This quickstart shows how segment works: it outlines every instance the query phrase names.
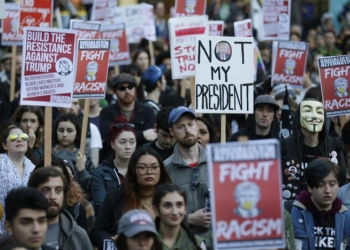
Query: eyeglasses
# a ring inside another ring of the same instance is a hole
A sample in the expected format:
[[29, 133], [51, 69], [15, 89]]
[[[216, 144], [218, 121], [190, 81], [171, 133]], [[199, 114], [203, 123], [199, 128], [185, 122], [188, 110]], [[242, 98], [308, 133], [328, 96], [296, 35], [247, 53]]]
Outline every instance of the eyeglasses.
[[200, 186], [200, 183], [198, 179], [199, 179], [200, 173], [200, 169], [198, 168], [193, 168], [192, 177], [192, 185], [193, 189], [195, 189]]
[[114, 124], [112, 125], [116, 128], [128, 127], [126, 128], [135, 128], [135, 125], [130, 123], [116, 123], [118, 124]]
[[17, 141], [19, 139], [23, 141], [28, 141], [29, 137], [26, 133], [21, 133], [23, 134], [10, 134], [7, 138], [6, 140], [13, 142]]
[[150, 172], [154, 174], [158, 174], [160, 171], [160, 166], [158, 165], [153, 165], [155, 166], [148, 167], [144, 166], [140, 166], [136, 167], [140, 175], [146, 175], [149, 170], [150, 170]]
[[121, 86], [116, 89], [120, 91], [125, 91], [127, 89], [132, 90], [134, 87], [134, 85], [130, 85], [126, 86]]

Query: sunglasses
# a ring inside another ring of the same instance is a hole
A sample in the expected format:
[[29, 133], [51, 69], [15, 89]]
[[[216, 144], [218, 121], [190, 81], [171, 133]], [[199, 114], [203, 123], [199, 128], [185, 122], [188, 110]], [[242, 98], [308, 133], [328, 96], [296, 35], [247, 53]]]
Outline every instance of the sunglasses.
[[114, 124], [112, 125], [116, 128], [128, 127], [126, 128], [135, 128], [135, 125], [130, 123], [116, 123], [118, 124]]
[[193, 189], [195, 189], [200, 186], [199, 178], [200, 174], [200, 169], [198, 168], [193, 168], [192, 177], [192, 185]]
[[132, 90], [134, 87], [134, 85], [130, 85], [126, 86], [121, 86], [116, 89], [120, 91], [125, 91], [127, 89]]
[[10, 134], [7, 138], [6, 140], [13, 142], [17, 141], [19, 139], [23, 141], [28, 141], [29, 137], [26, 133], [21, 133], [23, 134]]

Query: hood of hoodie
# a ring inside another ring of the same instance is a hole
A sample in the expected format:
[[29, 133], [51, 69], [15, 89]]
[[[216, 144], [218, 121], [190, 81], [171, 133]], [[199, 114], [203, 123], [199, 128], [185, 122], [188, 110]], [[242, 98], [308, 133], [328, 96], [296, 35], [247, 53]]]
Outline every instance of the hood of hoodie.
[[[76, 222], [68, 211], [64, 210], [63, 210], [60, 215], [60, 225], [61, 231], [64, 235], [64, 239], [63, 243], [66, 243], [72, 236], [75, 230], [76, 230], [77, 224]], [[61, 243], [61, 238], [60, 240], [60, 245]]]
[[[256, 139], [256, 135], [255, 131], [256, 127], [255, 117], [254, 113], [248, 115], [246, 121], [246, 126], [248, 133], [249, 140]], [[275, 111], [273, 122], [272, 120], [269, 136], [271, 138], [275, 138], [279, 139], [279, 126], [277, 117], [277, 113]]]
[[115, 156], [110, 156], [110, 157], [103, 161], [101, 165], [113, 168], [113, 169], [115, 168], [114, 161]]

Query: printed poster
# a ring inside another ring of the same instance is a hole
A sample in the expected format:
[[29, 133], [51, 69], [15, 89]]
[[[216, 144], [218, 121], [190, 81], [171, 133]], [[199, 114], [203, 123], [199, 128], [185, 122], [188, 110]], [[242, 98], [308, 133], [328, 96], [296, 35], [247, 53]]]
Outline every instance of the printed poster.
[[117, 8], [118, 1], [116, 0], [93, 0], [93, 4], [91, 10], [91, 21], [102, 21], [109, 20], [113, 19]]
[[195, 60], [195, 56], [196, 36], [204, 35], [208, 36], [208, 16], [192, 16], [194, 17], [178, 18], [172, 18], [168, 20], [169, 25], [170, 37], [171, 57], [172, 79], [180, 79], [192, 76], [194, 76], [196, 71], [195, 67], [196, 63]]
[[209, 31], [208, 29], [209, 35], [210, 36], [223, 36], [224, 30], [224, 21], [219, 20], [217, 21], [208, 21], [208, 25]]
[[195, 113], [201, 113], [234, 114], [243, 113], [241, 114], [253, 113], [254, 109], [254, 81], [253, 77], [254, 73], [254, 41], [252, 37], [219, 37], [197, 36], [196, 46], [195, 75]]
[[280, 42], [274, 41], [273, 46], [272, 71], [272, 75], [271, 84], [278, 84], [276, 83], [288, 84], [292, 87], [301, 89], [303, 84], [304, 74], [306, 65], [306, 61], [308, 53], [308, 43], [301, 42], [297, 42], [281, 41]]
[[250, 19], [246, 19], [246, 20], [234, 22], [234, 29], [235, 37], [251, 37], [253, 36], [252, 27], [252, 20]]
[[344, 115], [350, 113], [349, 99], [350, 93], [349, 83], [350, 77], [349, 71], [350, 69], [350, 56], [347, 55], [340, 56], [322, 57], [318, 59], [319, 74], [320, 78], [321, 87], [324, 103], [324, 107], [327, 117], [334, 116]]
[[71, 21], [70, 19], [70, 29], [78, 31], [77, 32], [77, 36], [78, 38], [87, 39], [99, 39], [100, 37], [100, 33], [101, 23], [99, 22], [88, 21], [76, 20], [72, 19]]
[[23, 41], [23, 34], [19, 34], [19, 5], [15, 3], [6, 3], [5, 6], [5, 17], [2, 21], [2, 36], [1, 45], [4, 46], [18, 45], [22, 45]]
[[205, 15], [206, 5], [207, 0], [198, 0], [200, 1], [194, 0], [176, 0], [175, 3], [175, 17], [185, 17], [199, 15]]
[[280, 153], [279, 141], [275, 139], [267, 140], [256, 140], [244, 142], [231, 142], [224, 144], [216, 143], [207, 145], [208, 159], [208, 169], [210, 170], [211, 206], [213, 229], [214, 245], [214, 249], [221, 250], [242, 249], [277, 249], [285, 247], [285, 235], [282, 203]]
[[72, 30], [63, 29], [31, 27], [24, 27], [23, 53], [21, 86], [20, 91], [20, 105], [46, 106], [70, 108], [75, 78], [76, 68], [76, 32]]

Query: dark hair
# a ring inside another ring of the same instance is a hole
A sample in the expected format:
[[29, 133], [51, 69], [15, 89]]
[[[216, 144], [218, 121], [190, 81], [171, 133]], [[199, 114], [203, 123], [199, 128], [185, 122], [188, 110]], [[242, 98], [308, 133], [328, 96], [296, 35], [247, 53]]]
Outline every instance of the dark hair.
[[164, 63], [162, 62], [166, 59], [171, 59], [170, 51], [168, 49], [167, 51], [163, 51], [161, 52], [157, 55], [155, 64], [158, 66], [162, 64]]
[[[156, 187], [153, 197], [152, 204], [155, 208], [155, 209], [159, 211], [161, 200], [163, 197], [170, 193], [174, 193], [175, 192], [182, 196], [184, 200], [185, 206], [187, 206], [187, 197], [186, 192], [177, 185], [176, 184], [166, 183], [168, 184], [163, 184]], [[201, 250], [201, 247], [198, 246], [196, 239], [194, 235], [190, 230], [190, 229], [184, 219], [181, 223], [181, 227], [185, 230], [195, 247], [196, 249]], [[156, 228], [157, 226], [157, 231], [160, 231], [160, 217], [157, 216], [155, 220]]]
[[350, 120], [347, 120], [342, 129], [341, 137], [345, 148], [346, 153], [348, 151], [350, 151]]
[[213, 127], [206, 118], [202, 117], [197, 117], [197, 121], [202, 121], [206, 126], [208, 130], [209, 134], [209, 143], [212, 143], [217, 142], [217, 137], [216, 135]]
[[109, 131], [109, 137], [110, 141], [114, 141], [121, 133], [125, 131], [129, 131], [133, 133], [135, 136], [135, 140], [136, 138], [136, 133], [135, 129], [127, 126], [124, 126], [120, 128], [115, 127], [114, 125], [117, 124], [127, 124], [128, 122], [126, 118], [122, 116], [118, 116], [113, 122], [110, 126]]
[[23, 248], [27, 250], [31, 250], [22, 244], [17, 242], [14, 242], [12, 238], [7, 240], [6, 240], [2, 243], [0, 245], [0, 249], [3, 250], [13, 250], [19, 248]]
[[157, 114], [156, 119], [157, 130], [161, 129], [164, 131], [169, 133], [169, 125], [168, 120], [170, 112], [175, 108], [172, 106], [165, 106], [160, 109]]
[[303, 100], [311, 98], [315, 99], [320, 102], [322, 102], [323, 101], [322, 96], [321, 88], [319, 87], [312, 87], [310, 88], [309, 88], [307, 92], [305, 94]]
[[[120, 233], [119, 235], [118, 233], [118, 237], [115, 246], [116, 244], [117, 249], [126, 250], [132, 250], [127, 247], [127, 238], [124, 233]], [[162, 244], [159, 239], [158, 236], [153, 233], [149, 233], [151, 234], [153, 239], [154, 239], [154, 242], [152, 247], [151, 250], [161, 250], [163, 249]]]
[[138, 148], [132, 155], [129, 162], [128, 167], [127, 173], [124, 180], [122, 185], [124, 194], [125, 200], [123, 207], [123, 213], [136, 208], [140, 206], [141, 198], [138, 193], [138, 188], [136, 168], [140, 158], [144, 155], [150, 155], [154, 156], [157, 160], [160, 166], [160, 178], [157, 186], [166, 183], [171, 183], [171, 180], [165, 168], [162, 160], [157, 152], [151, 148], [144, 147], [142, 148]]
[[0, 141], [1, 145], [0, 150], [0, 155], [1, 153], [5, 153], [7, 152], [4, 148], [2, 144], [3, 143], [5, 143], [11, 131], [11, 130], [16, 129], [18, 129], [23, 130], [18, 126], [13, 124], [11, 125], [10, 125], [3, 130], [1, 131], [0, 136]]
[[37, 190], [33, 188], [27, 187], [19, 187], [21, 188], [12, 189], [7, 195], [5, 199], [5, 212], [7, 221], [12, 222], [18, 214], [20, 209], [24, 209], [43, 210], [46, 212], [49, 206], [49, 203], [46, 197], [42, 193]]
[[53, 145], [55, 145], [59, 144], [59, 142], [57, 136], [57, 131], [60, 123], [63, 122], [71, 122], [75, 127], [77, 134], [76, 133], [76, 138], [74, 142], [75, 147], [79, 148], [80, 147], [81, 127], [81, 121], [75, 114], [71, 113], [66, 113], [68, 114], [63, 114], [60, 116], [58, 118], [55, 124], [52, 137]]
[[341, 178], [341, 171], [339, 166], [328, 159], [326, 158], [317, 158], [309, 163], [308, 166], [305, 171], [305, 179], [307, 183], [308, 186], [312, 188], [318, 188], [319, 182], [332, 172], [334, 173], [338, 182], [338, 184]]
[[40, 107], [34, 106], [19, 106], [15, 111], [11, 118], [15, 123], [20, 124], [22, 119], [23, 114], [27, 112], [35, 114], [37, 117], [39, 126], [38, 127], [35, 133], [36, 138], [35, 142], [34, 147], [39, 147], [43, 145], [44, 141], [44, 116], [42, 111]]
[[140, 77], [141, 75], [141, 70], [138, 65], [133, 64], [129, 64], [124, 66], [123, 66], [120, 72], [121, 73], [126, 73], [130, 74], [135, 77], [136, 76]]

